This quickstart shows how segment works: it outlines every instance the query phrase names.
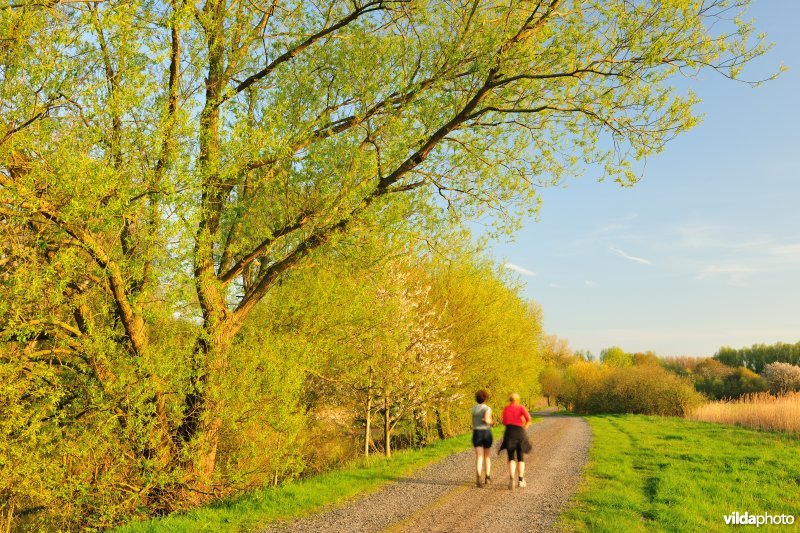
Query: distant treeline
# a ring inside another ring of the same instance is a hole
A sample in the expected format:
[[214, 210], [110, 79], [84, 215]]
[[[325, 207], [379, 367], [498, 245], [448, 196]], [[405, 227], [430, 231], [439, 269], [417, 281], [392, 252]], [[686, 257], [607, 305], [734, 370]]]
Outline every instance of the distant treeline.
[[659, 357], [653, 352], [629, 353], [618, 347], [603, 349], [597, 362], [579, 352], [572, 352], [565, 340], [547, 336], [544, 340], [544, 355], [549, 364], [540, 377], [543, 392], [549, 403], [559, 403], [577, 412], [596, 413], [637, 413], [671, 415], [682, 415], [702, 401], [700, 394], [711, 400], [739, 398], [748, 394], [767, 392], [781, 394], [800, 389], [800, 344], [755, 345], [749, 348], [736, 349], [724, 347], [713, 357]]
[[773, 345], [761, 344], [756, 344], [750, 347], [735, 349], [731, 347], [721, 347], [713, 358], [729, 366], [737, 367], [741, 366], [759, 374], [763, 372], [766, 365], [776, 362], [788, 363], [794, 365], [800, 365], [800, 342], [789, 344], [779, 342]]
[[[738, 398], [746, 394], [770, 391], [777, 392], [788, 389], [793, 389], [793, 374], [800, 363], [800, 343], [790, 344], [780, 342], [772, 345], [762, 344], [736, 349], [729, 347], [720, 348], [713, 357], [659, 357], [660, 364], [676, 374], [687, 377], [692, 380], [696, 389], [712, 400], [731, 398]], [[787, 373], [790, 376], [780, 377]]]
[[800, 370], [800, 342], [794, 345], [780, 342], [772, 345], [762, 344], [736, 349], [729, 347], [720, 348], [713, 357], [659, 357], [660, 364], [671, 371], [692, 380], [696, 389], [712, 400], [736, 398], [749, 394], [769, 391], [778, 392], [794, 389], [794, 374]]

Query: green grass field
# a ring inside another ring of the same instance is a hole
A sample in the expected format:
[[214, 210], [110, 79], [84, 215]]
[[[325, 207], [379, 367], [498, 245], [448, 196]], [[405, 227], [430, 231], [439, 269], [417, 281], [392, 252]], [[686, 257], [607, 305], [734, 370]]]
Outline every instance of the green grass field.
[[565, 529], [579, 531], [716, 531], [729, 529], [722, 517], [733, 512], [756, 514], [790, 514], [795, 516], [795, 526], [760, 526], [759, 531], [784, 531], [800, 528], [800, 439], [785, 434], [760, 432], [755, 430], [679, 419], [630, 415], [587, 417], [594, 433], [586, 479], [561, 521]]
[[[299, 517], [319, 510], [323, 507], [340, 503], [359, 494], [372, 491], [387, 483], [403, 477], [445, 456], [471, 448], [471, 433], [433, 443], [423, 449], [398, 451], [389, 459], [379, 456], [360, 461], [341, 469], [275, 488], [268, 488], [179, 514], [175, 514], [164, 518], [128, 524], [115, 530], [119, 532], [159, 532], [241, 531], [250, 530], [277, 520]], [[496, 437], [503, 432], [498, 426], [494, 431]]]

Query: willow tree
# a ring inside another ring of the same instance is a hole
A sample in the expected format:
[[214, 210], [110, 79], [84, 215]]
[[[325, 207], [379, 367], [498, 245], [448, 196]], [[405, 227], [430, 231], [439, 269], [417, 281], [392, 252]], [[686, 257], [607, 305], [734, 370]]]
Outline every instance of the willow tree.
[[[70, 1], [7, 0], [0, 8], [0, 215], [2, 219], [2, 331], [4, 363], [73, 365], [90, 384], [120, 397], [114, 419], [123, 429], [147, 423], [147, 438], [130, 448], [173, 475], [174, 485], [201, 495], [212, 493], [220, 428], [225, 407], [220, 382], [232, 341], [252, 311], [286, 272], [308, 263], [308, 255], [359, 227], [380, 231], [399, 216], [418, 216], [420, 223], [479, 217], [493, 210], [504, 229], [538, 206], [536, 189], [577, 173], [589, 162], [623, 185], [635, 181], [630, 162], [660, 151], [668, 140], [695, 124], [693, 95], [676, 92], [669, 79], [711, 68], [736, 79], [742, 66], [765, 49], [740, 16], [745, 4], [734, 0], [602, 1], [364, 0], [338, 1], [144, 0]], [[195, 325], [190, 370], [179, 380], [153, 364], [157, 318], [173, 315]], [[142, 485], [145, 501], [169, 501], [170, 487]], [[143, 391], [144, 403], [132, 410], [123, 398], [133, 383]]]

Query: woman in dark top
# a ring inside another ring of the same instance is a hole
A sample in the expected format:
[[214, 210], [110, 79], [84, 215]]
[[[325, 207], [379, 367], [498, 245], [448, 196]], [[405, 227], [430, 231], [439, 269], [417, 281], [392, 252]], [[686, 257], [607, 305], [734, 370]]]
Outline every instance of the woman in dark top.
[[[471, 409], [473, 432], [472, 440], [475, 451], [476, 459], [476, 487], [481, 488], [483, 484], [491, 482], [490, 472], [491, 468], [490, 455], [493, 439], [491, 427], [495, 423], [492, 419], [492, 409], [485, 403], [489, 395], [485, 390], [481, 390], [476, 393], [475, 397], [477, 404]], [[483, 477], [483, 472], [485, 466], [485, 477]]]
[[502, 415], [502, 422], [506, 428], [500, 450], [507, 450], [509, 462], [509, 471], [510, 475], [509, 488], [513, 490], [518, 467], [518, 484], [520, 488], [526, 487], [526, 482], [524, 478], [525, 467], [524, 458], [524, 453], [528, 453], [531, 449], [531, 445], [527, 437], [526, 428], [531, 424], [531, 418], [526, 408], [520, 404], [520, 395], [514, 392], [509, 395], [509, 403], [504, 409]]

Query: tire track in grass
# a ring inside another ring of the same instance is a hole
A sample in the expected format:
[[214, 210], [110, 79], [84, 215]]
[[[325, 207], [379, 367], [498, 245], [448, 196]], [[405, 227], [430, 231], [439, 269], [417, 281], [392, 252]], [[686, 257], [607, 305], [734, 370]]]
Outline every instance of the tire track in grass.
[[652, 454], [650, 449], [644, 446], [640, 438], [631, 430], [625, 427], [617, 421], [612, 420], [612, 424], [618, 431], [626, 436], [630, 444], [632, 459], [632, 468], [638, 474], [644, 504], [639, 513], [646, 523], [659, 522], [659, 493], [665, 471], [670, 467], [668, 463], [658, 459]]

